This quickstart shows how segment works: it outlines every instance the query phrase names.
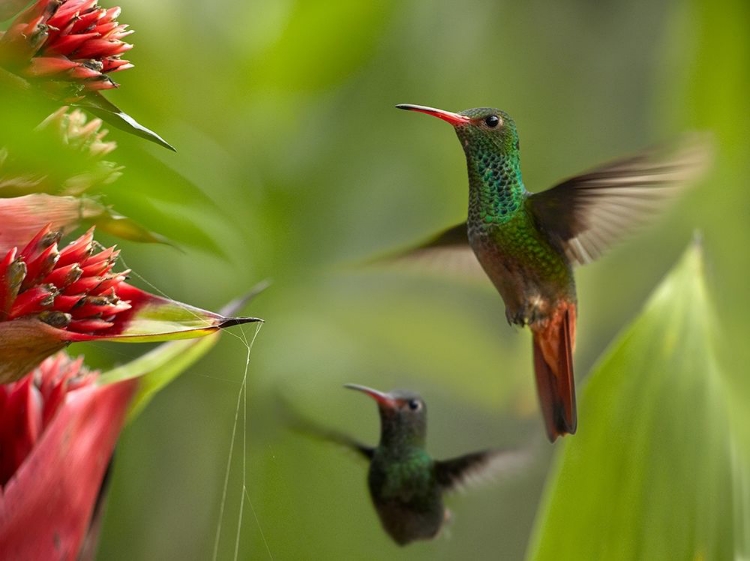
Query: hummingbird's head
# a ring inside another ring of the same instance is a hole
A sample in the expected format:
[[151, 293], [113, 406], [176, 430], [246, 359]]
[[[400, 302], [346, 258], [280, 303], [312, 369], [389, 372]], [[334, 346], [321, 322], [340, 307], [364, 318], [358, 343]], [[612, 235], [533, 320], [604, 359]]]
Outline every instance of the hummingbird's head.
[[381, 435], [381, 443], [388, 442], [392, 443], [401, 442], [420, 446], [424, 445], [426, 437], [426, 405], [420, 396], [414, 392], [398, 390], [387, 393], [356, 384], [345, 384], [346, 388], [353, 389], [364, 393], [376, 401], [380, 413], [382, 434]]
[[395, 106], [400, 109], [420, 112], [440, 118], [453, 126], [467, 154], [472, 156], [486, 151], [506, 155], [517, 154], [519, 149], [518, 135], [515, 123], [507, 113], [495, 108], [474, 108], [455, 113], [424, 106], [405, 104]]

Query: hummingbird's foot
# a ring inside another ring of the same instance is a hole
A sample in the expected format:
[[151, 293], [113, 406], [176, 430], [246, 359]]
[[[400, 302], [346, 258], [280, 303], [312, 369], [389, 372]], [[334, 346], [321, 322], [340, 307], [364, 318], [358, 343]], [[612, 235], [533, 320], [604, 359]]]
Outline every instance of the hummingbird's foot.
[[549, 302], [540, 296], [528, 298], [523, 305], [511, 311], [506, 307], [506, 318], [509, 324], [523, 327], [529, 325], [539, 325], [549, 320]]
[[506, 308], [506, 318], [510, 326], [511, 325], [516, 325], [520, 327], [524, 327], [529, 324], [533, 322], [536, 315], [532, 308], [528, 307], [524, 307], [524, 308], [514, 313], [509, 312]]
[[526, 322], [525, 311], [521, 310], [514, 313], [507, 308], [506, 309], [506, 319], [509, 325], [516, 325], [522, 327], [526, 326]]

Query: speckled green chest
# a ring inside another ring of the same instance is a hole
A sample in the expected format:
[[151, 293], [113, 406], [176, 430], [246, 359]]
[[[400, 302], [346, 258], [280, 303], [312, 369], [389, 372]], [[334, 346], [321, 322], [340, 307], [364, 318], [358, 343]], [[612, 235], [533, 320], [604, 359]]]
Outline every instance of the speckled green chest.
[[372, 492], [382, 499], [397, 499], [408, 500], [418, 496], [430, 493], [431, 487], [435, 485], [432, 470], [432, 461], [429, 455], [422, 449], [416, 449], [406, 453], [402, 453], [397, 457], [393, 457], [388, 451], [378, 450], [373, 458], [369, 478]]
[[467, 153], [470, 186], [469, 199], [468, 228], [469, 242], [480, 263], [505, 301], [508, 320], [521, 325], [543, 319], [559, 300], [575, 301], [575, 287], [570, 263], [559, 248], [555, 247], [537, 225], [527, 206], [528, 194], [522, 182], [518, 158], [504, 156], [496, 152]]

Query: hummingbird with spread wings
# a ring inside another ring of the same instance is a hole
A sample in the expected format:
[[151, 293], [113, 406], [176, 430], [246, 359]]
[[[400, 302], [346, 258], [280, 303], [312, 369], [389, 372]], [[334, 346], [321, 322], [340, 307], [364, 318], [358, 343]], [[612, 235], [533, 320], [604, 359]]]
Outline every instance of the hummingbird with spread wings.
[[575, 433], [577, 425], [573, 362], [576, 333], [577, 301], [573, 267], [593, 261], [631, 229], [653, 215], [706, 168], [710, 153], [710, 144], [706, 135], [687, 135], [673, 150], [655, 149], [607, 164], [584, 174], [570, 178], [545, 191], [533, 193], [527, 191], [521, 176], [519, 138], [515, 123], [507, 113], [493, 108], [477, 108], [455, 113], [424, 106], [403, 104], [396, 108], [432, 115], [452, 125], [465, 152], [469, 179], [468, 220], [445, 231], [408, 253], [407, 257], [469, 250], [505, 301], [507, 322], [529, 327], [533, 335], [533, 360], [538, 394], [549, 440], [553, 442], [559, 436]]
[[471, 453], [448, 460], [434, 460], [425, 450], [427, 422], [425, 403], [418, 394], [408, 391], [381, 392], [361, 385], [348, 384], [344, 387], [365, 393], [377, 403], [381, 424], [380, 442], [375, 446], [366, 445], [342, 433], [319, 427], [293, 413], [289, 408], [285, 408], [289, 422], [298, 430], [344, 446], [352, 450], [369, 462], [368, 485], [371, 498], [384, 529], [396, 543], [403, 546], [417, 540], [429, 540], [437, 537], [450, 515], [443, 502], [443, 495], [474, 481], [517, 470], [528, 463], [529, 453], [525, 451], [501, 450], [487, 450]]

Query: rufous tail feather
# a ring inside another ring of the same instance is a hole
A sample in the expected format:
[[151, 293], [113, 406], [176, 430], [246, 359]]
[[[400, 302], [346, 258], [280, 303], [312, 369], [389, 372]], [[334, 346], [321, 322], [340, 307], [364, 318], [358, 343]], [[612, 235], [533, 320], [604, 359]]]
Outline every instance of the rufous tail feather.
[[576, 313], [575, 305], [567, 305], [556, 312], [544, 328], [533, 331], [533, 343], [534, 363], [538, 394], [548, 436], [550, 441], [554, 442], [558, 436], [575, 433], [577, 426], [576, 406], [572, 354], [574, 345]]

